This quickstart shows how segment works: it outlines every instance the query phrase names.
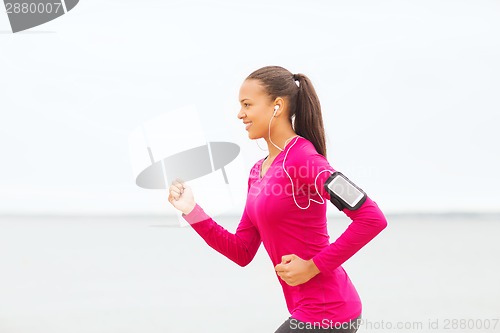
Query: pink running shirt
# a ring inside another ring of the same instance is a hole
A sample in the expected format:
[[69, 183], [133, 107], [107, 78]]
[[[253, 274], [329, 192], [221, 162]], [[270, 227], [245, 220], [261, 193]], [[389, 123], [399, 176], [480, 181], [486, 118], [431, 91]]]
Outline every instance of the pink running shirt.
[[[294, 254], [305, 260], [312, 259], [320, 272], [307, 282], [296, 286], [290, 286], [276, 274], [283, 291], [288, 310], [293, 318], [306, 322], [346, 322], [359, 316], [362, 311], [361, 299], [346, 272], [341, 265], [384, 229], [387, 225], [386, 219], [376, 203], [368, 197], [359, 209], [351, 211], [346, 208], [342, 210], [352, 221], [348, 227], [335, 242], [330, 244], [327, 228], [326, 205], [331, 204], [328, 192], [324, 190], [323, 186], [328, 177], [335, 171], [330, 165], [325, 157], [317, 152], [313, 144], [305, 138], [298, 136], [290, 140], [283, 151], [278, 154], [262, 178], [260, 176], [260, 169], [264, 159], [259, 160], [250, 170], [247, 198], [242, 217], [235, 234], [230, 233], [208, 216], [198, 204], [188, 215], [181, 215], [201, 237], [214, 249], [241, 266], [249, 265], [262, 242], [274, 266], [281, 263], [283, 255]], [[298, 205], [304, 208], [308, 206], [309, 198], [321, 203], [310, 201], [308, 209], [301, 209], [296, 205], [292, 192]]]

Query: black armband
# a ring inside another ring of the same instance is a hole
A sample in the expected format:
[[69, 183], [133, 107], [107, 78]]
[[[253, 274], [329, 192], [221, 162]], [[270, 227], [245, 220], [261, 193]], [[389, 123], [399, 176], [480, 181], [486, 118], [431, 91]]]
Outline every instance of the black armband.
[[324, 186], [325, 190], [329, 193], [330, 197], [330, 201], [340, 210], [346, 208], [350, 210], [355, 210], [359, 208], [366, 200], [367, 196], [365, 192], [357, 186], [345, 176], [340, 172], [336, 171], [326, 180]]

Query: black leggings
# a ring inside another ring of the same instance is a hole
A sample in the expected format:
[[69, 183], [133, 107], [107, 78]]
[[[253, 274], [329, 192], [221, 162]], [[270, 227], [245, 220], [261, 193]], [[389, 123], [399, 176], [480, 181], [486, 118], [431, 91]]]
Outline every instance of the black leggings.
[[290, 317], [273, 333], [353, 333], [357, 332], [360, 324], [361, 318], [361, 314], [356, 318], [351, 320], [345, 323], [341, 326], [330, 327], [332, 328], [325, 327], [330, 323], [327, 321], [316, 323], [316, 328], [311, 322], [309, 325], [306, 323]]

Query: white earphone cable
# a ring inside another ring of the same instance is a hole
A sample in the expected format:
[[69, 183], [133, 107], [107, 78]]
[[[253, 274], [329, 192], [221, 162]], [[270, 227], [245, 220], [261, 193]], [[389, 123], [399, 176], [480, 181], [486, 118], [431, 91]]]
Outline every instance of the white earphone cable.
[[331, 171], [327, 169], [321, 171], [316, 175], [314, 183], [316, 192], [321, 199], [322, 201], [320, 202], [313, 199], [308, 199], [308, 204], [305, 208], [300, 206], [297, 202], [295, 198], [293, 181], [292, 179], [288, 173], [285, 168], [285, 162], [289, 151], [297, 141], [298, 137], [296, 139], [287, 151], [286, 150], [285, 156], [282, 163], [282, 168], [289, 178], [292, 186], [292, 195], [295, 203], [297, 207], [301, 209], [305, 209], [309, 208], [311, 201], [313, 201], [319, 204], [323, 204], [326, 202], [325, 201], [319, 192], [316, 184], [318, 176], [323, 172], [327, 171]]
[[283, 151], [283, 149], [282, 149], [272, 142], [270, 134], [270, 127], [272, 120], [274, 117], [274, 115], [279, 108], [279, 105], [277, 109], [275, 105], [275, 113], [274, 111], [272, 118], [271, 116], [268, 128], [268, 136], [271, 143], [277, 148], [281, 151]]
[[[282, 163], [282, 168], [289, 178], [292, 186], [292, 196], [296, 205], [299, 209], [305, 209], [309, 208], [311, 201], [313, 201], [320, 204], [324, 204], [326, 202], [325, 201], [319, 192], [317, 186], [316, 182], [318, 177], [321, 173], [327, 171], [331, 171], [327, 169], [321, 171], [316, 175], [314, 183], [316, 192], [320, 198], [321, 198], [322, 202], [317, 201], [313, 199], [308, 199], [308, 204], [306, 208], [302, 207], [297, 203], [294, 192], [294, 188], [293, 181], [289, 174], [288, 173], [285, 168], [285, 163], [288, 153], [293, 146], [297, 141], [299, 137], [298, 135], [295, 140], [288, 150], [286, 151], [285, 156]], [[268, 130], [269, 139], [274, 146], [277, 147], [280, 151], [284, 151], [284, 149], [282, 149], [274, 144], [271, 139], [270, 132], [270, 127], [273, 116], [274, 118], [274, 113], [270, 120]], [[276, 107], [275, 109], [275, 113], [277, 111]], [[286, 141], [285, 143], [285, 148], [286, 146]]]

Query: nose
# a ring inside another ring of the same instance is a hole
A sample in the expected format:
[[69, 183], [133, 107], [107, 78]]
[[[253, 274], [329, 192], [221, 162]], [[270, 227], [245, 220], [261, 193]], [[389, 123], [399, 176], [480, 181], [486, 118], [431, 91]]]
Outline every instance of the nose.
[[243, 109], [240, 109], [240, 110], [237, 115], [237, 118], [240, 119], [244, 118], [244, 114]]

